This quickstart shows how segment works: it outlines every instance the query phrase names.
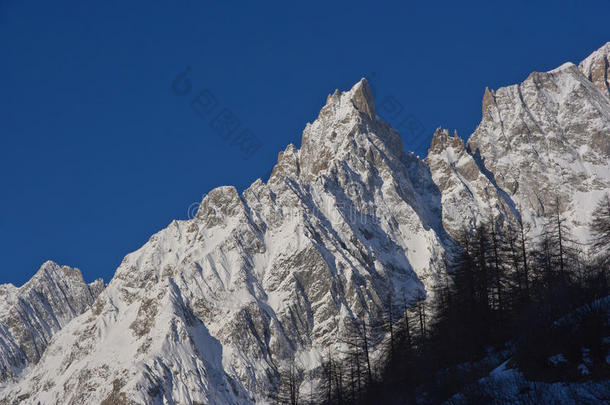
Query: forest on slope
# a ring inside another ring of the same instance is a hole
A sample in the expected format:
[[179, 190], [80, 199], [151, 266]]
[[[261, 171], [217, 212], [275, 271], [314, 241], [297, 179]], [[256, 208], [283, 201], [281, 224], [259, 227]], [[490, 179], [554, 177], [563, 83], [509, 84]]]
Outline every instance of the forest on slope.
[[[608, 287], [610, 264], [610, 196], [604, 195], [598, 203], [589, 224], [591, 239], [586, 246], [571, 237], [562, 214], [562, 202], [559, 197], [547, 214], [544, 232], [533, 236], [528, 225], [519, 220], [512, 224], [492, 217], [479, 223], [476, 229], [463, 231], [459, 240], [461, 251], [447, 263], [449, 276], [434, 293], [433, 304], [404, 302], [404, 306], [387, 305], [384, 322], [374, 325], [355, 320], [346, 332], [341, 353], [328, 350], [323, 369], [325, 382], [321, 390], [306, 392], [301, 385], [304, 375], [298, 364], [290, 364], [283, 369], [280, 390], [272, 399], [277, 403], [300, 404], [504, 403], [513, 402], [537, 404], [552, 401], [583, 403], [610, 401], [610, 299]], [[383, 346], [384, 362], [372, 362], [370, 356], [376, 346]], [[513, 370], [500, 379], [484, 378], [493, 371]], [[509, 384], [511, 392], [506, 393], [501, 384]]]

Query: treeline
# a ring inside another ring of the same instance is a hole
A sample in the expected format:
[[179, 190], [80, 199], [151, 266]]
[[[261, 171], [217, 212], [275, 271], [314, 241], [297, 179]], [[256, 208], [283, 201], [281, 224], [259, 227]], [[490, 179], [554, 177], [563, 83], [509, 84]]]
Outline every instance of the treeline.
[[[291, 404], [388, 404], [419, 403], [440, 403], [487, 374], [498, 362], [498, 356], [510, 356], [513, 363], [529, 378], [549, 381], [590, 378], [610, 378], [610, 371], [605, 361], [608, 349], [603, 337], [609, 335], [606, 313], [586, 305], [609, 295], [610, 247], [610, 198], [606, 195], [598, 203], [589, 226], [592, 237], [591, 243], [583, 246], [576, 242], [566, 225], [559, 199], [549, 210], [542, 234], [533, 237], [527, 224], [520, 220], [509, 222], [490, 217], [473, 229], [463, 230], [458, 241], [462, 249], [448, 264], [450, 277], [440, 283], [429, 302], [405, 303], [399, 307], [388, 303], [384, 319], [378, 324], [369, 324], [364, 320], [351, 321], [346, 327], [341, 346], [345, 348], [341, 353], [328, 352], [322, 368], [322, 385], [305, 393], [302, 382], [307, 378], [295, 365], [281, 371], [282, 383], [275, 402]], [[582, 316], [580, 328], [571, 328], [556, 321], [578, 309]], [[588, 369], [584, 375], [566, 367], [581, 360], [583, 347], [587, 347]], [[548, 357], [561, 352], [566, 358], [564, 367], [549, 367]], [[380, 355], [384, 361], [372, 361], [371, 354]]]

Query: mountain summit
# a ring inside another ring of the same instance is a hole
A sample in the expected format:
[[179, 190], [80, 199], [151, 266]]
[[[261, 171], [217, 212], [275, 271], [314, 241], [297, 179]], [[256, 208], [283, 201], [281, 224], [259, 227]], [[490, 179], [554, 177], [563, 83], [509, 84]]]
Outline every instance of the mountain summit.
[[[277, 392], [284, 366], [297, 363], [304, 371], [303, 387], [312, 392], [323, 383], [321, 372], [325, 356], [345, 353], [344, 339], [355, 319], [373, 326], [387, 321], [388, 308], [406, 308], [434, 298], [435, 287], [446, 281], [446, 263], [459, 248], [456, 239], [461, 231], [471, 229], [483, 220], [512, 221], [522, 216], [536, 230], [557, 195], [573, 196], [563, 208], [571, 230], [584, 241], [593, 202], [610, 188], [610, 97], [607, 91], [608, 44], [578, 65], [568, 64], [547, 73], [532, 73], [523, 83], [484, 92], [482, 122], [467, 142], [439, 127], [424, 161], [405, 152], [399, 133], [377, 117], [369, 82], [362, 78], [350, 91], [331, 93], [316, 120], [305, 127], [300, 148], [290, 145], [280, 155], [268, 181], [257, 180], [241, 194], [233, 187], [218, 187], [207, 194], [193, 219], [172, 222], [136, 251], [126, 256], [106, 289], [90, 287], [69, 313], [77, 318], [63, 317], [53, 338], [32, 357], [30, 368], [12, 367], [0, 389], [0, 403], [129, 403], [248, 404], [265, 401]], [[383, 354], [374, 344], [387, 338], [384, 331], [372, 333], [370, 362], [381, 361]], [[20, 324], [21, 318], [0, 319], [0, 332]], [[14, 287], [0, 288], [0, 294], [16, 296]], [[14, 358], [0, 351], [0, 361]]]

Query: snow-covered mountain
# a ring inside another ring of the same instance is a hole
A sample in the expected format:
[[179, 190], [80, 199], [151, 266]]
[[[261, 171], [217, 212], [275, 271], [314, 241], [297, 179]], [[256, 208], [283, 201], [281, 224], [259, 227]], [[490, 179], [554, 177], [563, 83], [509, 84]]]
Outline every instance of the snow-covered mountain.
[[389, 300], [422, 300], [440, 270], [446, 247], [451, 244], [429, 203], [430, 196], [417, 193], [407, 170], [408, 157], [397, 133], [376, 117], [374, 105], [366, 79], [347, 92], [331, 94], [315, 123], [306, 126], [300, 151], [290, 144], [280, 155], [268, 182], [257, 181], [240, 195], [233, 187], [220, 187], [207, 194], [194, 219], [174, 222], [151, 238], [142, 248], [126, 257], [91, 309], [62, 329], [39, 363], [15, 386], [4, 389], [9, 402], [17, 398], [46, 403], [97, 403], [124, 398], [144, 403], [249, 403], [264, 398], [277, 387], [279, 363], [295, 359], [308, 369], [319, 367], [322, 352], [336, 342], [347, 318], [363, 316], [371, 320], [380, 319]]
[[515, 211], [513, 202], [503, 190], [497, 186], [492, 176], [482, 168], [476, 159], [467, 149], [462, 139], [455, 134], [451, 136], [447, 130], [439, 128], [435, 133], [425, 162], [430, 171], [434, 183], [438, 188], [441, 195], [442, 217], [443, 227], [456, 239], [462, 231], [474, 228], [476, 224], [491, 218], [512, 219], [518, 215]]
[[[562, 205], [575, 237], [585, 243], [588, 238], [586, 227], [592, 208], [602, 195], [610, 190], [610, 98], [600, 85], [599, 80], [592, 82], [586, 76], [591, 70], [582, 71], [572, 63], [568, 63], [546, 73], [532, 73], [522, 84], [501, 88], [496, 91], [486, 90], [483, 100], [483, 120], [468, 141], [468, 147], [480, 161], [480, 165], [523, 213], [524, 217], [537, 226], [558, 197], [563, 198]], [[590, 61], [608, 57], [610, 53], [610, 43], [585, 60], [580, 66], [586, 69], [598, 62]]]
[[490, 217], [509, 220], [520, 214], [535, 227], [556, 194], [573, 196], [564, 209], [575, 235], [586, 241], [584, 227], [597, 196], [610, 189], [610, 97], [605, 88], [610, 47], [609, 43], [577, 66], [569, 63], [547, 73], [533, 73], [522, 84], [485, 92], [482, 122], [467, 143], [443, 129], [437, 130], [426, 160], [405, 152], [398, 133], [378, 118], [369, 86], [364, 78], [349, 91], [330, 94], [316, 121], [304, 129], [300, 150], [291, 144], [281, 153], [268, 181], [257, 180], [241, 194], [232, 187], [220, 187], [206, 194], [194, 219], [173, 222], [136, 251], [126, 256], [109, 284], [89, 308], [58, 331], [37, 364], [0, 388], [0, 403], [92, 403], [245, 404], [262, 401], [277, 389], [281, 363], [298, 361], [314, 385], [323, 354], [338, 349], [345, 324], [355, 317], [379, 322], [390, 304], [412, 304], [433, 294], [434, 285], [445, 277], [445, 261], [457, 246], [453, 238], [464, 228]]
[[437, 130], [427, 157], [426, 162], [442, 194], [443, 223], [448, 232], [454, 235], [465, 227], [471, 227], [475, 222], [498, 216], [510, 219], [520, 215], [531, 224], [534, 232], [541, 229], [545, 218], [560, 196], [560, 206], [576, 241], [583, 243], [589, 242], [587, 226], [593, 207], [603, 194], [610, 191], [610, 96], [606, 84], [610, 51], [610, 42], [582, 61], [579, 68], [570, 62], [548, 72], [534, 72], [522, 83], [494, 90], [485, 89], [482, 106], [482, 121], [465, 145], [457, 136], [450, 136], [447, 130]]
[[79, 270], [48, 261], [42, 265], [38, 272], [26, 284], [19, 288], [11, 284], [0, 284], [0, 383], [10, 379], [19, 374], [25, 366], [38, 362], [54, 334], [74, 318], [84, 312], [89, 307], [104, 288], [103, 280], [99, 279], [90, 284], [86, 284]]

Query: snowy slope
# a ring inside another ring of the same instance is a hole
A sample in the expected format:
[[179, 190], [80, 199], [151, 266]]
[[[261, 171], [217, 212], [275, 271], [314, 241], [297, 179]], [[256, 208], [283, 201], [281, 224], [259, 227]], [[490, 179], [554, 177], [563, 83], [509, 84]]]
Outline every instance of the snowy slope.
[[[443, 219], [450, 227], [467, 222], [476, 214], [484, 219], [489, 205], [497, 208], [505, 206], [503, 210], [508, 218], [515, 208], [521, 211], [524, 219], [532, 224], [534, 230], [539, 230], [557, 197], [561, 196], [562, 209], [576, 241], [586, 243], [589, 239], [587, 227], [592, 209], [601, 196], [610, 190], [610, 97], [592, 71], [593, 66], [601, 66], [610, 53], [610, 42], [580, 63], [580, 69], [572, 63], [567, 63], [549, 72], [533, 73], [522, 83], [495, 90], [485, 89], [482, 121], [467, 142], [468, 154], [463, 152], [457, 140], [438, 150], [433, 146], [427, 159], [436, 181], [443, 193], [445, 211]], [[475, 171], [471, 163], [472, 157], [488, 182]]]
[[55, 333], [75, 317], [85, 311], [104, 288], [104, 281], [100, 279], [90, 284], [85, 283], [79, 270], [48, 261], [42, 265], [38, 272], [23, 286], [18, 288], [10, 284], [0, 285], [0, 385], [16, 375], [25, 367], [38, 361]]
[[[590, 341], [579, 336], [579, 331], [591, 329], [591, 318], [600, 315], [610, 320], [610, 296], [606, 296], [578, 308], [562, 318], [555, 320], [554, 325], [572, 331], [574, 339], [558, 339], [548, 345], [553, 349], [547, 349], [541, 356], [545, 366], [535, 372], [522, 370], [523, 366], [514, 357], [510, 357], [511, 351], [507, 350], [501, 358], [505, 359], [500, 365], [494, 353], [487, 357], [489, 364], [499, 364], [490, 373], [473, 384], [464, 387], [462, 392], [455, 395], [445, 403], [456, 404], [484, 403], [495, 404], [574, 404], [572, 405], [607, 403], [610, 396], [610, 385], [607, 379], [601, 378], [603, 371], [610, 363], [610, 336], [599, 335], [601, 347], [601, 357], [591, 356]], [[544, 359], [549, 354], [549, 350], [554, 354]], [[557, 376], [561, 376], [561, 380], [557, 382]], [[598, 333], [604, 333], [602, 328]], [[563, 332], [556, 332], [557, 336]], [[553, 344], [559, 343], [559, 347]]]
[[462, 139], [455, 134], [450, 136], [448, 130], [438, 129], [435, 133], [425, 162], [429, 168], [432, 179], [437, 186], [442, 197], [442, 224], [449, 234], [457, 239], [462, 231], [470, 231], [479, 223], [492, 220], [512, 220], [516, 217], [514, 203], [508, 195], [494, 183], [493, 176], [481, 169], [473, 157], [466, 148]]

